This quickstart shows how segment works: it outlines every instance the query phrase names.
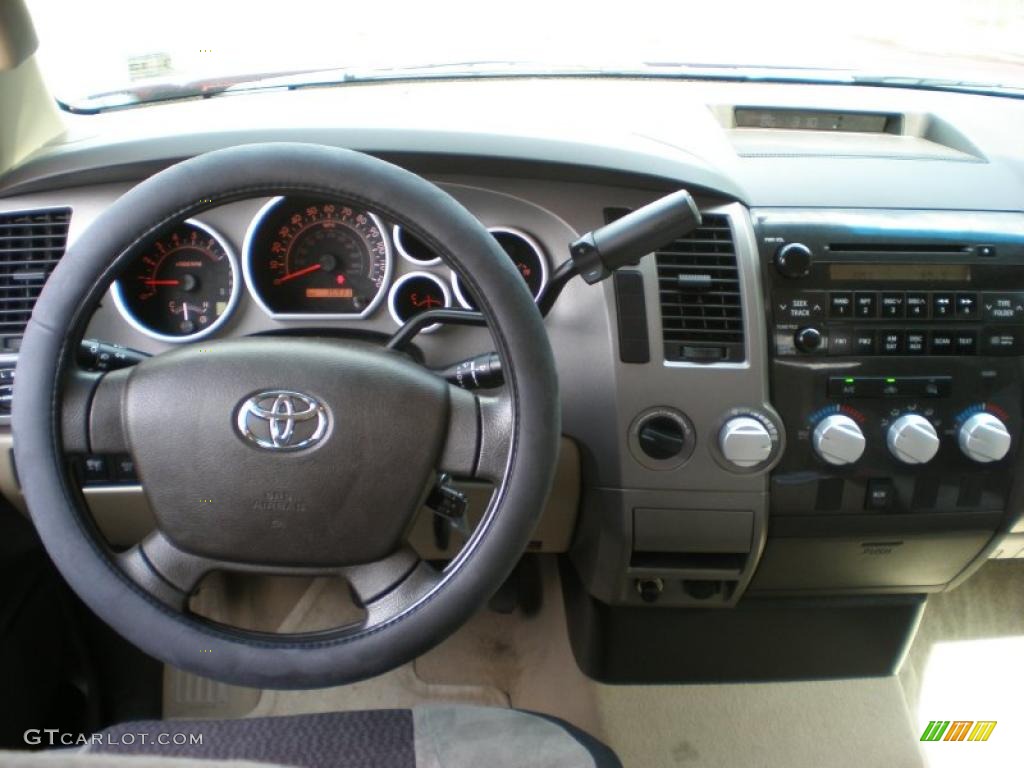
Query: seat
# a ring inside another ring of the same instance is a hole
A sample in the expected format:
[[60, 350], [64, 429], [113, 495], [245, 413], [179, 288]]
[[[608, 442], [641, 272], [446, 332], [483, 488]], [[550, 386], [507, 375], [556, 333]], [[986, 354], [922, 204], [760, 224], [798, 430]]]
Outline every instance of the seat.
[[621, 764], [611, 749], [570, 724], [553, 717], [518, 710], [468, 706], [425, 706], [412, 709], [374, 710], [228, 720], [175, 720], [126, 722], [92, 735], [87, 746], [34, 754], [0, 753], [0, 762], [7, 766], [40, 766], [57, 757], [53, 765], [163, 766], [154, 756], [166, 757], [166, 766], [214, 765], [222, 761], [242, 761], [307, 768], [466, 768], [484, 765], [496, 768], [621, 768]]

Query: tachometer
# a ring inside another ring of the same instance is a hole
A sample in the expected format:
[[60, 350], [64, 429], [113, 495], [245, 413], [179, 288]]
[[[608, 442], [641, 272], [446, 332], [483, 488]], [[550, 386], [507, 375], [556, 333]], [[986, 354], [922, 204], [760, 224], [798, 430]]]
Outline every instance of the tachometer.
[[370, 314], [384, 297], [392, 267], [391, 248], [377, 215], [339, 201], [323, 201], [294, 198], [276, 198], [261, 209], [250, 228], [244, 245], [243, 266], [246, 281], [256, 301], [272, 316], [280, 318], [364, 317]]
[[129, 265], [112, 287], [112, 294], [116, 306], [129, 323], [144, 334], [163, 341], [180, 342], [202, 338], [212, 333], [226, 321], [237, 302], [240, 288], [236, 258], [223, 238], [207, 225], [190, 219], [155, 243]]

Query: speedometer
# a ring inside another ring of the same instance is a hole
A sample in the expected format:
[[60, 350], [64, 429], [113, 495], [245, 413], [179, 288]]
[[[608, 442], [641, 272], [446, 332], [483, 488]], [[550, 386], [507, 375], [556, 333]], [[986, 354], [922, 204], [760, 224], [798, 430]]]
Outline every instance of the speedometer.
[[244, 243], [243, 268], [246, 281], [254, 298], [270, 315], [279, 318], [365, 317], [373, 311], [385, 295], [392, 268], [391, 248], [382, 224], [376, 215], [343, 202], [280, 197], [272, 200], [260, 210], [249, 229]]

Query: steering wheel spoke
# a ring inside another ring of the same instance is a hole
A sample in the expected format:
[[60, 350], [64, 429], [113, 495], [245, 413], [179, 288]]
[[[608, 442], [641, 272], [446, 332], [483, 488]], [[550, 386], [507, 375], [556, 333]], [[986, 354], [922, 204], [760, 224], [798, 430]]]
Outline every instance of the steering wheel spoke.
[[86, 371], [73, 364], [65, 380], [62, 414], [62, 437], [65, 451], [71, 453], [127, 453], [129, 449], [123, 422], [122, 411], [125, 388], [130, 370], [122, 369], [104, 373]]
[[389, 557], [373, 562], [343, 569], [340, 575], [347, 580], [355, 596], [366, 612], [363, 628], [374, 627], [396, 616], [436, 588], [441, 578], [440, 572], [420, 558], [410, 546], [405, 545]]
[[202, 578], [208, 573], [217, 568], [217, 564], [206, 558], [187, 553], [177, 547], [161, 532], [157, 530], [148, 535], [145, 539], [117, 557], [120, 566], [139, 586], [162, 602], [178, 610], [184, 610], [190, 596]]
[[482, 396], [476, 395], [455, 385], [450, 385], [450, 411], [447, 438], [438, 469], [458, 478], [483, 480], [497, 483], [504, 475], [513, 428], [511, 403], [507, 393]]

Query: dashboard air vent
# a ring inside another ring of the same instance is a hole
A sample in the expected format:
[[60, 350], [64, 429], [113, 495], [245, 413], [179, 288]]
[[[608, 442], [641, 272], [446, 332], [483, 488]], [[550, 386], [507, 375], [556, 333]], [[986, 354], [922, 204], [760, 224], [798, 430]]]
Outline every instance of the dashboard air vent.
[[701, 363], [735, 362], [744, 360], [744, 331], [738, 267], [732, 234], [728, 218], [719, 214], [703, 214], [703, 224], [689, 235], [674, 242], [656, 252], [665, 360]]
[[51, 209], [0, 213], [0, 352], [16, 352], [36, 301], [46, 280], [65, 251], [71, 212], [69, 208]]

